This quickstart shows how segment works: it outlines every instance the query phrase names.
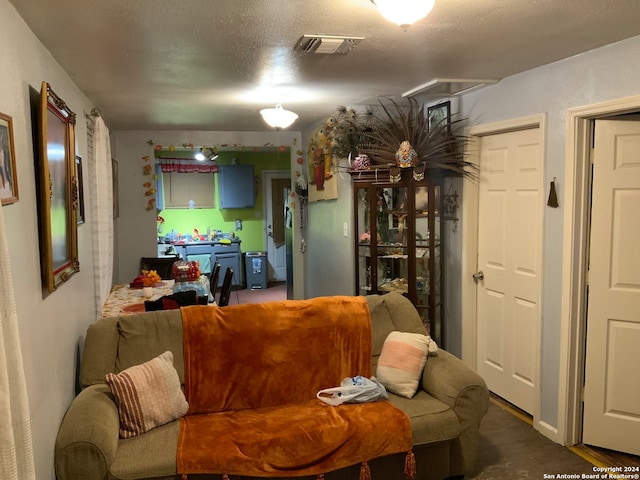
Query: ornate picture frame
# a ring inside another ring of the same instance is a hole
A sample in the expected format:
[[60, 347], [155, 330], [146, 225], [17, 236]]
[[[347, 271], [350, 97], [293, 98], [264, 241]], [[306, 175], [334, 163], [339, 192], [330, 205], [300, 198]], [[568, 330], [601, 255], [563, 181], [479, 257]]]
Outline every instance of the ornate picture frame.
[[62, 99], [55, 94], [47, 82], [42, 82], [40, 97], [38, 125], [39, 129], [38, 187], [41, 266], [43, 286], [50, 294], [79, 270], [77, 238], [77, 225], [78, 197], [75, 156], [75, 134], [76, 114], [70, 110]]
[[6, 114], [0, 113], [0, 196], [2, 205], [7, 205], [17, 202], [19, 198], [15, 157], [14, 141], [12, 117]]

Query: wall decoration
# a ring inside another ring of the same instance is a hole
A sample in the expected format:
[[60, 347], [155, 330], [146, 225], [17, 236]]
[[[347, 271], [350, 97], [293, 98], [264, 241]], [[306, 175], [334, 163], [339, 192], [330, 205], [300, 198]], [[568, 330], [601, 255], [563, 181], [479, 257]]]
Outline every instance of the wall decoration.
[[118, 187], [119, 183], [118, 174], [118, 162], [112, 158], [112, 182], [113, 196], [112, 194], [113, 202], [113, 219], [117, 219], [119, 216], [119, 200]]
[[433, 106], [428, 107], [427, 111], [428, 125], [429, 130], [445, 127], [450, 128], [451, 120], [451, 105], [450, 101], [446, 101]]
[[0, 196], [2, 205], [6, 205], [14, 203], [18, 201], [18, 189], [14, 147], [12, 119], [13, 118], [0, 112]]
[[39, 219], [42, 279], [44, 288], [51, 293], [79, 270], [77, 238], [77, 219], [78, 195], [75, 178], [75, 134], [76, 114], [70, 110], [62, 99], [55, 94], [47, 82], [42, 82], [39, 105], [38, 124], [39, 145], [37, 174], [38, 182]]
[[76, 171], [75, 176], [76, 179], [75, 186], [77, 193], [77, 202], [78, 206], [77, 211], [77, 223], [82, 225], [85, 221], [84, 196], [83, 179], [82, 158], [76, 154], [75, 159], [75, 167]]

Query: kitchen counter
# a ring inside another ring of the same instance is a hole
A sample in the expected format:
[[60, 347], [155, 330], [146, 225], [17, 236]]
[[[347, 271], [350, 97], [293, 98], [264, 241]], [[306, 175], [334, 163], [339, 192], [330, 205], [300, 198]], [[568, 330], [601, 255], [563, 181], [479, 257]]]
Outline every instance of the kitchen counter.
[[168, 244], [164, 244], [167, 248], [172, 247], [176, 254], [185, 260], [201, 261], [201, 270], [205, 273], [210, 273], [216, 262], [220, 264], [222, 273], [218, 282], [218, 286], [221, 286], [226, 268], [229, 267], [233, 269], [234, 273], [232, 284], [235, 287], [241, 287], [243, 283], [242, 255], [240, 246], [242, 241], [238, 238], [230, 239], [228, 243], [221, 239], [207, 241], [175, 242]]
[[[223, 245], [229, 243], [221, 239], [216, 240], [212, 240], [192, 241], [188, 242], [182, 241], [171, 242], [170, 245], [188, 246], [193, 245], [216, 245], [220, 244]], [[232, 244], [237, 244], [241, 243], [241, 240], [236, 238], [237, 239], [231, 239], [228, 241]]]

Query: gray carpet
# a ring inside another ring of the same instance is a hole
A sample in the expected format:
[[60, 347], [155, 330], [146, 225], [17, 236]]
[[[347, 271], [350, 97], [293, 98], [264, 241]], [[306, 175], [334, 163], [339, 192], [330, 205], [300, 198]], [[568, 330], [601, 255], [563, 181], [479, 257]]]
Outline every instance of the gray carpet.
[[556, 476], [547, 478], [564, 478], [558, 476], [565, 474], [593, 474], [593, 465], [567, 448], [557, 444], [542, 435], [530, 425], [491, 402], [488, 411], [481, 424], [480, 431], [480, 440], [476, 472], [468, 478], [477, 480], [528, 479], [545, 479], [545, 474]]

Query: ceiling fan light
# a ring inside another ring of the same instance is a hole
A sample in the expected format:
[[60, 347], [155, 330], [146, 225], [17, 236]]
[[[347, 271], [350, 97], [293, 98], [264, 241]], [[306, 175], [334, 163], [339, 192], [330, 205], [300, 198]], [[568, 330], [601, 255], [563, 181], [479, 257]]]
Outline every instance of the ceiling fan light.
[[388, 20], [399, 25], [405, 29], [409, 28], [412, 24], [420, 20], [428, 15], [434, 7], [435, 0], [371, 0], [377, 7], [381, 15]]
[[289, 127], [298, 117], [297, 113], [283, 109], [281, 105], [277, 104], [275, 108], [263, 109], [260, 112], [265, 122], [272, 127], [278, 129]]

